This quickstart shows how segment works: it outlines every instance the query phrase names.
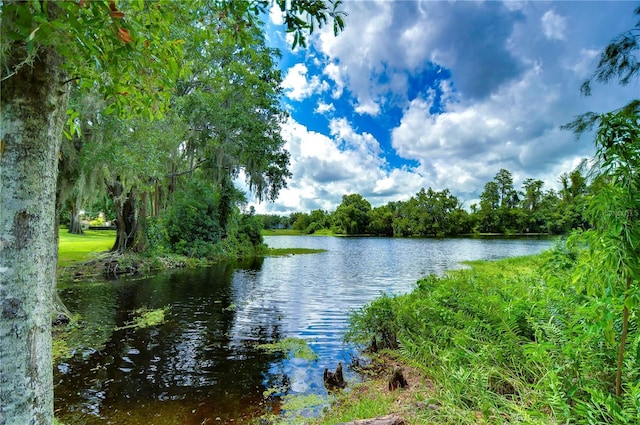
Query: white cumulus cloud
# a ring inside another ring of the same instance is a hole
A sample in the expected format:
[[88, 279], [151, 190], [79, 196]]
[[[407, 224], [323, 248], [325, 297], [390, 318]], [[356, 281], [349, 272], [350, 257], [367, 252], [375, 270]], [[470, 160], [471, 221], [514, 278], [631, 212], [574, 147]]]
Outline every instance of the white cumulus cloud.
[[314, 94], [320, 93], [328, 89], [328, 83], [321, 81], [320, 76], [313, 76], [309, 79], [307, 78], [308, 70], [305, 64], [299, 63], [289, 69], [285, 77], [282, 82], [282, 86], [285, 91], [286, 96], [291, 99], [296, 101], [300, 101]]
[[541, 23], [543, 30], [544, 34], [548, 39], [555, 40], [565, 40], [566, 23], [566, 19], [563, 17], [557, 14], [552, 10], [548, 10], [541, 18]]
[[286, 214], [297, 211], [310, 211], [316, 209], [322, 209], [332, 211], [340, 204], [343, 194], [360, 193], [375, 206], [385, 204], [391, 201], [404, 200], [416, 193], [428, 182], [416, 171], [408, 168], [386, 171], [385, 159], [379, 156], [380, 150], [378, 141], [370, 134], [356, 132], [346, 120], [339, 119], [332, 122], [331, 135], [324, 135], [310, 130], [293, 119], [289, 119], [283, 127], [282, 133], [292, 158], [290, 169], [293, 175], [286, 188], [281, 191], [276, 203], [254, 203], [257, 212]]

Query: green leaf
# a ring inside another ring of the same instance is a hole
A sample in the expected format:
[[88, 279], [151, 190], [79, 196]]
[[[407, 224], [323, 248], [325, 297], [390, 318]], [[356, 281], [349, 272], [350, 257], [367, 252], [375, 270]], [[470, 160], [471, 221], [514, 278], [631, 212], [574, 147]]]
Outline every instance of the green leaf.
[[637, 291], [633, 291], [635, 292], [626, 297], [624, 304], [629, 310], [635, 310], [640, 304], [640, 294], [637, 293]]
[[[40, 27], [37, 27], [31, 32], [28, 38], [29, 41], [32, 41], [35, 37], [36, 32], [40, 30]], [[36, 3], [38, 3], [37, 1]]]

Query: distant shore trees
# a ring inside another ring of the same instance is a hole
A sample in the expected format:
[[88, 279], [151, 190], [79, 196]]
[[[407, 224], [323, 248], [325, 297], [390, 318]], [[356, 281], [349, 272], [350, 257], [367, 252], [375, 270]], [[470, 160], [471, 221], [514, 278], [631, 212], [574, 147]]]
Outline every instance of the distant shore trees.
[[422, 189], [407, 201], [394, 201], [374, 208], [361, 194], [348, 194], [343, 196], [341, 204], [333, 212], [315, 210], [308, 213], [296, 212], [289, 216], [259, 215], [264, 227], [269, 229], [289, 228], [311, 234], [323, 229], [338, 234], [407, 237], [443, 237], [474, 234], [565, 234], [575, 229], [586, 229], [588, 225], [584, 215], [586, 207], [585, 197], [590, 193], [590, 187], [581, 166], [574, 170], [559, 177], [562, 188], [559, 192], [552, 189], [545, 189], [542, 180], [531, 178], [525, 179], [520, 190], [515, 190], [511, 171], [504, 169], [499, 170], [493, 179], [485, 184], [479, 204], [470, 205], [470, 212], [464, 207], [464, 203], [447, 189], [437, 191], [432, 188]]

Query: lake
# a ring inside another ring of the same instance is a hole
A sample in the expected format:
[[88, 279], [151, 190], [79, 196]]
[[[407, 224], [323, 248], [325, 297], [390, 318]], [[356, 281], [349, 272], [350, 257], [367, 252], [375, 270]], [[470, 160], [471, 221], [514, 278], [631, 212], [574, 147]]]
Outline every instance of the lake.
[[[335, 369], [339, 361], [348, 366], [356, 349], [343, 343], [350, 312], [383, 294], [409, 293], [421, 277], [463, 267], [459, 262], [467, 260], [487, 260], [538, 253], [554, 244], [548, 239], [418, 239], [278, 236], [264, 239], [273, 248], [318, 248], [327, 250], [320, 253], [261, 258], [237, 263], [222, 263], [208, 268], [170, 271], [143, 278], [122, 278], [115, 281], [73, 285], [61, 290], [61, 296], [72, 312], [80, 314], [82, 331], [78, 337], [86, 348], [78, 350], [73, 358], [60, 362], [55, 369], [55, 414], [68, 425], [87, 424], [228, 424], [245, 423], [263, 414], [282, 415], [282, 396], [317, 394], [320, 402], [301, 413], [314, 416], [327, 401], [322, 378], [324, 367]], [[265, 350], [260, 344], [276, 342], [288, 337], [303, 339], [317, 356], [316, 360], [288, 358], [282, 353]], [[168, 307], [165, 324], [141, 329], [114, 329], [130, 322], [135, 309]], [[347, 370], [346, 380], [357, 380], [355, 375]]]

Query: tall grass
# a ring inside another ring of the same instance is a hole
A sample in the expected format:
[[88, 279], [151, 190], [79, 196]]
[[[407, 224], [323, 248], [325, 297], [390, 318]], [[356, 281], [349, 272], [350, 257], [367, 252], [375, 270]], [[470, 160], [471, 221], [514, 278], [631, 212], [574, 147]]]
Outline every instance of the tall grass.
[[631, 348], [636, 357], [628, 361], [625, 368], [627, 387], [623, 398], [616, 397], [611, 391], [616, 369], [616, 354], [595, 331], [603, 309], [598, 300], [573, 285], [572, 276], [577, 254], [560, 245], [555, 249], [538, 256], [485, 263], [472, 263], [473, 269], [452, 272], [442, 278], [431, 276], [419, 281], [415, 290], [408, 295], [380, 298], [352, 315], [352, 327], [346, 338], [366, 346], [374, 339], [391, 347], [396, 342], [403, 356], [421, 365], [437, 384], [436, 393], [440, 408], [422, 410], [416, 414], [426, 423], [638, 423], [640, 410], [640, 341], [634, 341]]

